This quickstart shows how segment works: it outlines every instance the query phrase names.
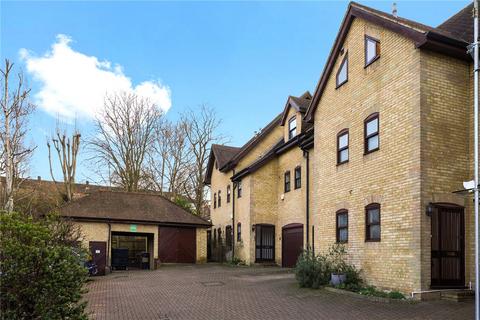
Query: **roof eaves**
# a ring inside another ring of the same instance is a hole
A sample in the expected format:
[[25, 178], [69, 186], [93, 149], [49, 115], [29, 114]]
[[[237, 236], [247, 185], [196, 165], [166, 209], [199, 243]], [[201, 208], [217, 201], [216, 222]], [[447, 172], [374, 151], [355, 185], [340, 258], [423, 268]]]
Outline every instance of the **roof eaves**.
[[[351, 2], [349, 6], [346, 14], [342, 22], [333, 46], [331, 50], [319, 81], [317, 84], [313, 97], [305, 115], [304, 120], [308, 122], [312, 122], [314, 112], [317, 107], [326, 85], [345, 38], [347, 35], [352, 22], [354, 18], [361, 18], [377, 25], [393, 31], [413, 40], [417, 47], [428, 48], [426, 40], [428, 33], [431, 36], [437, 34], [432, 27], [427, 26], [404, 19], [392, 19], [389, 15], [353, 2]], [[456, 40], [445, 36], [438, 37], [439, 42], [447, 43]], [[436, 48], [443, 47], [437, 44]], [[432, 42], [427, 43], [433, 47]], [[458, 51], [453, 53], [458, 55]]]

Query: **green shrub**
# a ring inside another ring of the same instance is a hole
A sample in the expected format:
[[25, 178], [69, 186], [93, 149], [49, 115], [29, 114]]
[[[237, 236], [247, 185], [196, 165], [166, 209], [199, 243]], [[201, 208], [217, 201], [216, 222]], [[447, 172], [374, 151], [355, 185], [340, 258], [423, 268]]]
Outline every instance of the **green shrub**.
[[388, 293], [388, 297], [391, 299], [405, 299], [405, 296], [400, 292], [396, 291], [392, 291]]
[[328, 261], [324, 256], [320, 255], [316, 255], [310, 251], [304, 251], [300, 256], [295, 267], [295, 275], [300, 287], [312, 288], [316, 289], [329, 283], [331, 271], [331, 267]]
[[228, 262], [230, 265], [237, 266], [246, 266], [246, 265], [245, 261], [240, 259], [241, 258], [235, 257], [234, 257]]
[[79, 245], [72, 227], [56, 216], [50, 216], [44, 219], [36, 221], [25, 214], [0, 212], [0, 293], [2, 298], [0, 303], [2, 318], [7, 319], [87, 319], [85, 312], [85, 302], [80, 302], [84, 291], [84, 286], [88, 273], [82, 264], [82, 257], [85, 253]]

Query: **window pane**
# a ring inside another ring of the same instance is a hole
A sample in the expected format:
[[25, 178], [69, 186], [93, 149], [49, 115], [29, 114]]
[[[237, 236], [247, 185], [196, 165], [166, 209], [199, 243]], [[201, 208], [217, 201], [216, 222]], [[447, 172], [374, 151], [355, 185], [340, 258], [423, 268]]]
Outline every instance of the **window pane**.
[[339, 229], [339, 241], [347, 241], [348, 239], [348, 229], [346, 228], [341, 228], [343, 229]]
[[339, 137], [339, 147], [340, 149], [345, 147], [348, 146], [348, 133], [344, 134]]
[[374, 225], [369, 227], [370, 229], [370, 239], [380, 239], [380, 225]]
[[370, 224], [375, 223], [379, 223], [380, 221], [379, 213], [379, 209], [369, 209], [368, 212], [368, 223]]
[[348, 59], [345, 59], [343, 64], [340, 67], [340, 69], [338, 73], [337, 80], [337, 85], [341, 84], [347, 80], [347, 71]]
[[374, 133], [378, 132], [378, 118], [374, 118], [376, 119], [373, 119], [368, 122], [367, 121], [366, 130], [366, 134], [367, 136]]
[[367, 145], [368, 151], [376, 149], [379, 147], [379, 136], [377, 135], [374, 136], [369, 138], [367, 142]]
[[343, 162], [348, 160], [348, 149], [345, 149], [340, 152], [339, 162]]
[[377, 42], [373, 40], [369, 39], [367, 39], [367, 55], [366, 60], [367, 64], [373, 60], [376, 56], [376, 50]]
[[338, 226], [339, 228], [344, 227], [348, 226], [347, 225], [347, 216], [348, 218], [347, 214], [340, 214], [337, 216], [338, 222]]

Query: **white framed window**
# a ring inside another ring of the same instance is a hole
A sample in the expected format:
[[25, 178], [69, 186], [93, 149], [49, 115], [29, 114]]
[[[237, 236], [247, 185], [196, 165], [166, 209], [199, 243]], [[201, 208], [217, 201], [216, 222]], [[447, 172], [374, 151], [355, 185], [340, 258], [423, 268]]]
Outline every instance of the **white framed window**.
[[348, 52], [341, 63], [337, 72], [336, 79], [336, 85], [337, 89], [339, 87], [348, 81]]

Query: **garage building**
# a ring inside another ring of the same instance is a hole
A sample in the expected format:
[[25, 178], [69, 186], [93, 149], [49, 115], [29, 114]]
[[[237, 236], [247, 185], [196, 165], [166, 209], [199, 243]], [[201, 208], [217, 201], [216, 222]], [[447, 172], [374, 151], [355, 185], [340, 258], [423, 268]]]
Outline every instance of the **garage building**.
[[94, 261], [98, 266], [99, 274], [104, 274], [112, 269], [125, 269], [142, 268], [155, 269], [162, 263], [206, 263], [207, 247], [206, 229], [211, 226], [210, 222], [191, 213], [160, 195], [147, 193], [136, 193], [113, 191], [99, 191], [87, 195], [73, 201], [61, 208], [61, 215], [72, 220], [81, 230], [84, 243], [89, 247]]

